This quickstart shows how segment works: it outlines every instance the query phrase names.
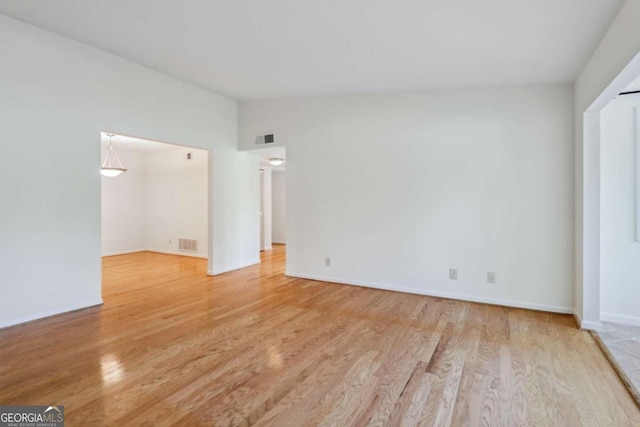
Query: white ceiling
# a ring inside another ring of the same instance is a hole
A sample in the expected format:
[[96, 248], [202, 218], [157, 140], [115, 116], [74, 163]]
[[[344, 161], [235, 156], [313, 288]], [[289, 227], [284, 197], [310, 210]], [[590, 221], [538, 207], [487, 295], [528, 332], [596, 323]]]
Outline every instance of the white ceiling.
[[[149, 153], [161, 151], [175, 150], [184, 147], [176, 145], [163, 143], [142, 139], [120, 135], [114, 135], [112, 139], [113, 146], [116, 151], [125, 151], [143, 153]], [[109, 138], [106, 133], [101, 133], [101, 137], [102, 147], [107, 147], [109, 142]]]
[[614, 18], [624, 0], [302, 0], [195, 0], [173, 1], [141, 0], [17, 0], [0, 2], [0, 12], [113, 53], [148, 67], [211, 90], [239, 99], [392, 91], [412, 91], [440, 88], [567, 82], [574, 81]]

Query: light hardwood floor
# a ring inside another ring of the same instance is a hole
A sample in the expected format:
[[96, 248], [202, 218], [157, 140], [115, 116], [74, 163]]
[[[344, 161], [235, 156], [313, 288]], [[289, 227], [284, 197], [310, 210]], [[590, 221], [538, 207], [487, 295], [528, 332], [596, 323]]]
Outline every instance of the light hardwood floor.
[[0, 331], [0, 404], [64, 404], [68, 426], [115, 425], [264, 425], [281, 426], [330, 425], [437, 425], [468, 426], [488, 425], [611, 426], [640, 425], [640, 413], [589, 333], [577, 330], [570, 316], [513, 309], [283, 277], [284, 251], [280, 246], [265, 255], [263, 264], [216, 277], [207, 277], [205, 260], [149, 253], [104, 258], [104, 305]]

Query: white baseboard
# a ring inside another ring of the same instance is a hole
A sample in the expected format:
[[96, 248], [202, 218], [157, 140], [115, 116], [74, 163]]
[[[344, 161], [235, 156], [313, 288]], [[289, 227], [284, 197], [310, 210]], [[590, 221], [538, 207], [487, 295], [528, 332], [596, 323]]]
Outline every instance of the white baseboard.
[[146, 249], [145, 251], [163, 254], [174, 255], [182, 256], [199, 258], [208, 259], [208, 255], [206, 254], [193, 253], [177, 251], [172, 251], [153, 249]]
[[255, 265], [260, 264], [262, 260], [258, 259], [256, 260], [252, 260], [245, 264], [244, 263], [240, 265], [212, 271], [210, 270], [207, 271], [207, 275], [210, 276], [214, 276], [234, 271], [238, 270]]
[[7, 321], [0, 322], [0, 329], [2, 329], [26, 323], [61, 314], [104, 304], [102, 298], [89, 301], [83, 303], [66, 306], [18, 318]]
[[103, 257], [115, 256], [128, 254], [142, 252], [147, 251], [147, 249], [131, 249], [133, 250], [128, 250], [111, 252], [103, 253], [102, 256]]
[[437, 297], [465, 301], [528, 309], [549, 312], [568, 314], [573, 314], [573, 308], [540, 304], [535, 304], [519, 301], [484, 297], [465, 294], [459, 294], [431, 291], [419, 290], [412, 288], [405, 288], [373, 283], [366, 283], [328, 277], [302, 274], [286, 271], [285, 276], [294, 277], [327, 282], [365, 287], [420, 295]]
[[171, 251], [155, 249], [148, 249], [141, 249], [112, 252], [102, 254], [102, 257], [116, 256], [121, 255], [143, 252], [150, 252], [164, 254], [182, 256], [192, 257], [199, 258], [208, 259], [208, 254], [193, 253], [178, 251]]
[[586, 321], [581, 319], [579, 315], [577, 315], [574, 311], [573, 315], [576, 322], [579, 328], [584, 330], [601, 331], [604, 329], [603, 324], [599, 321]]
[[286, 242], [282, 241], [272, 241], [272, 244], [282, 245], [286, 245]]
[[640, 317], [624, 315], [620, 315], [612, 313], [601, 313], [601, 320], [609, 322], [625, 324], [629, 325], [640, 326]]

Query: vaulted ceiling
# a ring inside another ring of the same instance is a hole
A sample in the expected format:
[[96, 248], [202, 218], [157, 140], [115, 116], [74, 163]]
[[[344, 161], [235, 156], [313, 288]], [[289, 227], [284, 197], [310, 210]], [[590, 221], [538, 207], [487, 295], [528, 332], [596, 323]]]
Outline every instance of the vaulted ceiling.
[[0, 2], [1, 13], [110, 52], [171, 76], [237, 99], [248, 99], [316, 95], [420, 90], [505, 85], [573, 82], [622, 6], [623, 0], [297, 0], [193, 0], [171, 1], [143, 0], [11, 0]]

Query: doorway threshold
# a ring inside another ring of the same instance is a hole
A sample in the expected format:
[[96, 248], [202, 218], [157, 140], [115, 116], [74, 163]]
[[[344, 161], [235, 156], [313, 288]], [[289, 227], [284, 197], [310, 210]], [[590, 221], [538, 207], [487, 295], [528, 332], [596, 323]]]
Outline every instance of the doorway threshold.
[[598, 332], [592, 331], [595, 340], [634, 399], [640, 409], [640, 326], [636, 326], [609, 322], [603, 322], [604, 329]]

